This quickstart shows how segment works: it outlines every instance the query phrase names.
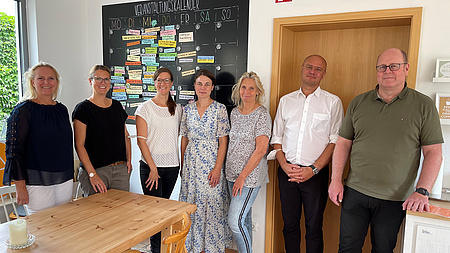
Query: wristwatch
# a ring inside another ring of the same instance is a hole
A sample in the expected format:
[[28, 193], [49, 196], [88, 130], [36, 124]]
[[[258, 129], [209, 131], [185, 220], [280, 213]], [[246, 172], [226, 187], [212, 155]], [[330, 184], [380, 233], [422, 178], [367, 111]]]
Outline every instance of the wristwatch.
[[308, 167], [312, 168], [314, 174], [317, 175], [318, 174], [320, 170], [313, 165], [309, 165]]
[[423, 188], [416, 188], [415, 191], [416, 192], [420, 194], [425, 196], [429, 196], [429, 193], [427, 189]]
[[95, 172], [93, 173], [89, 173], [89, 177], [91, 178], [95, 176], [93, 175], [97, 174]]

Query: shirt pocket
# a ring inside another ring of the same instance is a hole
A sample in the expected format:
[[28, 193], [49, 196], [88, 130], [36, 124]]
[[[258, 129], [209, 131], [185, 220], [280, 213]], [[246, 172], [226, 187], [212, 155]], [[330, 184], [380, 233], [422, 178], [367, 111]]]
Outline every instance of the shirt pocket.
[[327, 130], [331, 116], [327, 114], [318, 113], [314, 113], [313, 118], [313, 122], [312, 127], [314, 131], [319, 132], [323, 132]]

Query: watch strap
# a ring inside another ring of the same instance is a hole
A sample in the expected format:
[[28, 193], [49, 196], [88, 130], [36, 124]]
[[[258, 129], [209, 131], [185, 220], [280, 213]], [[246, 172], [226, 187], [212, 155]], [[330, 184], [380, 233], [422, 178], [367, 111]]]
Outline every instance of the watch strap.
[[429, 193], [427, 189], [423, 188], [416, 188], [415, 191], [416, 192], [420, 194], [425, 196], [429, 196]]
[[313, 165], [309, 165], [308, 167], [312, 168], [314, 174], [316, 175], [321, 171]]

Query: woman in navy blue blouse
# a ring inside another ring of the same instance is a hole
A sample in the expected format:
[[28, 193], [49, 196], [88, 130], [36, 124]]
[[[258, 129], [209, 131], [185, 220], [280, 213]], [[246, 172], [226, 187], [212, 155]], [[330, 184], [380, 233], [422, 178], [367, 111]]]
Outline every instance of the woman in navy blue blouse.
[[62, 104], [55, 101], [58, 92], [60, 76], [54, 67], [47, 63], [40, 62], [27, 71], [25, 75], [28, 90], [23, 101], [14, 108], [8, 120], [6, 146], [6, 155], [7, 159], [5, 167], [4, 184], [9, 185], [14, 180], [17, 194], [17, 203], [25, 206], [30, 214], [55, 206], [69, 202], [72, 198], [73, 178], [73, 150], [72, 131], [67, 108]]

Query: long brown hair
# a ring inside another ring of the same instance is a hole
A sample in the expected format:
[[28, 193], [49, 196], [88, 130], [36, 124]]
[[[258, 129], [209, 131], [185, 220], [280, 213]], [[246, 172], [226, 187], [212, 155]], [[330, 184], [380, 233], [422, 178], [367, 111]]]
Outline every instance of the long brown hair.
[[[155, 83], [158, 77], [161, 73], [168, 73], [170, 76], [171, 82], [173, 82], [173, 75], [169, 68], [164, 67], [160, 67], [154, 74], [153, 77], [153, 81], [154, 79]], [[167, 104], [169, 112], [171, 115], [172, 117], [175, 113], [175, 110], [177, 105], [175, 101], [172, 98], [170, 92], [167, 100]]]

